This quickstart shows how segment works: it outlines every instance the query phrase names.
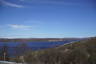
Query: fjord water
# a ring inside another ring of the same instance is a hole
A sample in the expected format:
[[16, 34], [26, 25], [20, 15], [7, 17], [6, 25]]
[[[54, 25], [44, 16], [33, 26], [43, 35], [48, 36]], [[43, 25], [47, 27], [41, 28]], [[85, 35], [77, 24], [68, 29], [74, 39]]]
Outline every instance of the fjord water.
[[[18, 50], [18, 55], [20, 51], [20, 54], [22, 54], [23, 52], [21, 52], [21, 50], [24, 51], [30, 49], [34, 51], [34, 50], [42, 50], [42, 49], [53, 48], [58, 46], [66, 44], [66, 43], [71, 43], [71, 42], [79, 41], [79, 40], [65, 40], [65, 41], [55, 41], [55, 42], [0, 42], [0, 50], [2, 50], [2, 49], [4, 46], [7, 46], [8, 49], [7, 48], [9, 55], [13, 55], [14, 56], [15, 53], [16, 53], [16, 47], [18, 48], [17, 50]], [[21, 45], [23, 44], [24, 46]], [[24, 46], [26, 46], [24, 47]], [[25, 44], [25, 45], [24, 44]]]
[[25, 44], [29, 47], [36, 47], [34, 48], [46, 47], [50, 48], [50, 47], [62, 45], [68, 43], [78, 41], [80, 40], [66, 40], [64, 41], [60, 41], [48, 42], [0, 42], [0, 47], [4, 46], [5, 45], [9, 47], [15, 47], [21, 44]]

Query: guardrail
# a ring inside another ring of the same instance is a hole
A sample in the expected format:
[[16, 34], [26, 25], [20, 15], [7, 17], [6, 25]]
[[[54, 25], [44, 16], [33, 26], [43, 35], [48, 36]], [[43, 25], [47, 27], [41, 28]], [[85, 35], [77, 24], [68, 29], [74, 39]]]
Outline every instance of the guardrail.
[[4, 61], [0, 61], [0, 64], [27, 64], [25, 63], [18, 63], [14, 62]]

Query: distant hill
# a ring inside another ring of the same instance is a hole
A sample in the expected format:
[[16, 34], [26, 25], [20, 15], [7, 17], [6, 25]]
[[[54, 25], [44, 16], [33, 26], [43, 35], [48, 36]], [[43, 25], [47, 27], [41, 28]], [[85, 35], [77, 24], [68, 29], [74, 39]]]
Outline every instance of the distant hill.
[[42, 41], [50, 41], [48, 42], [58, 41], [71, 40], [79, 40], [84, 38], [18, 38], [12, 39], [4, 38], [0, 38], [0, 42], [26, 42], [39, 41], [39, 42]]
[[32, 52], [29, 53], [29, 52], [24, 55], [24, 58], [25, 62], [29, 63], [30, 64], [30, 63], [37, 64], [96, 64], [96, 37], [92, 38], [90, 38], [86, 40], [81, 41], [69, 44], [68, 44], [54, 48], [52, 48], [45, 50], [38, 51]]

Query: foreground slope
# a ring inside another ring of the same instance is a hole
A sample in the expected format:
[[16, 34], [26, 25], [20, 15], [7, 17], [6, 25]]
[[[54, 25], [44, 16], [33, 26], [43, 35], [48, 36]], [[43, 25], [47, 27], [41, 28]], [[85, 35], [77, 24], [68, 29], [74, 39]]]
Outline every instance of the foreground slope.
[[52, 48], [45, 50], [38, 51], [32, 52], [29, 53], [29, 52], [24, 55], [24, 58], [25, 62], [29, 63], [30, 64], [30, 63], [37, 64], [96, 64], [96, 38], [92, 38], [85, 40], [69, 44], [64, 45], [56, 48]]

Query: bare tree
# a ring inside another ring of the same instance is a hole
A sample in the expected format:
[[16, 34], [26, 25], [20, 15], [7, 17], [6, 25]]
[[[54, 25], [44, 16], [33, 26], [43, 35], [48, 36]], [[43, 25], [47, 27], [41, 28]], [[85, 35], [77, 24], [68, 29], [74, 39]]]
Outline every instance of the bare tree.
[[10, 59], [9, 58], [8, 48], [9, 48], [7, 44], [5, 43], [1, 48], [1, 54], [0, 52], [1, 57], [1, 61], [2, 60], [6, 61]]

